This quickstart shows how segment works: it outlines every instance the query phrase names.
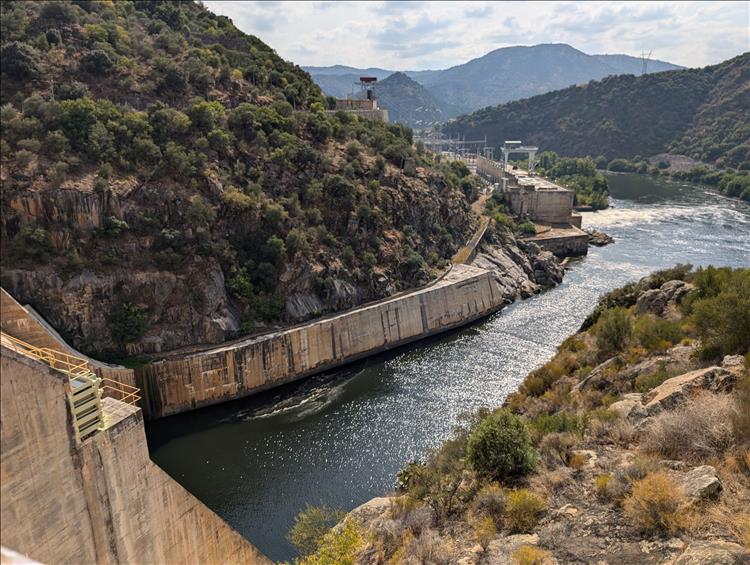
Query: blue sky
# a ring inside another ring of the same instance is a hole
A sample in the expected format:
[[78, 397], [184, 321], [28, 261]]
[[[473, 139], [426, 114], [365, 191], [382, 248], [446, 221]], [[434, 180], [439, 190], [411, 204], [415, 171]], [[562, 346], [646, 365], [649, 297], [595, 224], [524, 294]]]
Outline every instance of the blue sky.
[[323, 65], [342, 64], [360, 67], [372, 66], [400, 70], [443, 68], [462, 63], [500, 47], [544, 43], [567, 43], [587, 53], [622, 53], [639, 56], [643, 50], [653, 52], [653, 57], [686, 66], [702, 66], [716, 63], [750, 50], [750, 1], [724, 2], [405, 2], [245, 1], [204, 1], [213, 12], [229, 16], [240, 29], [257, 36], [272, 47], [283, 57], [301, 65]]

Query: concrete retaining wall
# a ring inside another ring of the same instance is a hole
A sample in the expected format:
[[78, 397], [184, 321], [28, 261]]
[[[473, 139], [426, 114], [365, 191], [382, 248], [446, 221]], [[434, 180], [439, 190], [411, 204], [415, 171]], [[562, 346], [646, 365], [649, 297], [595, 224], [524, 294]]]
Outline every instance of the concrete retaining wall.
[[586, 255], [588, 251], [588, 241], [589, 237], [587, 233], [575, 227], [571, 227], [566, 229], [554, 228], [548, 233], [544, 233], [537, 236], [528, 238], [528, 241], [532, 241], [536, 243], [543, 249], [552, 253], [558, 257], [572, 257]]
[[116, 423], [76, 446], [67, 398], [67, 377], [34, 360], [2, 347], [2, 388], [0, 396], [2, 415], [0, 458], [2, 506], [0, 525], [1, 544], [42, 563], [70, 564], [111, 563], [175, 564], [180, 563], [271, 563], [253, 546], [153, 463], [149, 458], [141, 411], [109, 399], [123, 406], [124, 416]]
[[500, 309], [503, 304], [502, 295], [491, 272], [466, 265], [456, 265], [451, 272], [436, 284], [418, 291], [283, 331], [250, 339], [222, 347], [178, 358], [170, 358], [136, 369], [136, 380], [144, 395], [144, 408], [147, 417], [156, 418], [238, 398], [370, 355], [390, 349], [424, 337], [466, 324]]
[[528, 215], [532, 220], [554, 224], [569, 224], [570, 220], [574, 197], [574, 192], [567, 190], [549, 190], [515, 189], [507, 192], [507, 196], [512, 213], [518, 216]]

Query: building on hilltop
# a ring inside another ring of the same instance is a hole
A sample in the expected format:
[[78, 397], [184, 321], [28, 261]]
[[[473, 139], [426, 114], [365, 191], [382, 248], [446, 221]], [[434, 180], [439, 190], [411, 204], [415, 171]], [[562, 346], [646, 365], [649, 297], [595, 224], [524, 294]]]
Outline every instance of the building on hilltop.
[[339, 111], [343, 111], [368, 118], [389, 122], [389, 117], [387, 109], [383, 109], [378, 106], [377, 99], [374, 89], [374, 85], [377, 80], [376, 77], [360, 77], [359, 84], [361, 88], [360, 96], [356, 98], [352, 97], [343, 99], [335, 99], [335, 107], [328, 110], [329, 114]]

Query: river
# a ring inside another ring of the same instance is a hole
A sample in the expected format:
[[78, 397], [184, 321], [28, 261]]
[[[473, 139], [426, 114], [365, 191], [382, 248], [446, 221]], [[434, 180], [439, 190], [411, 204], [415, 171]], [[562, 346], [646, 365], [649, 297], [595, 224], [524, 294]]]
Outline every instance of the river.
[[147, 432], [152, 459], [271, 558], [276, 560], [293, 558], [295, 549], [284, 539], [296, 514], [308, 504], [325, 504], [348, 510], [393, 488], [396, 471], [448, 437], [461, 412], [501, 404], [528, 372], [548, 360], [565, 337], [576, 331], [600, 294], [653, 271], [680, 263], [750, 266], [750, 205], [701, 188], [633, 175], [610, 175], [611, 209], [584, 215], [584, 227], [593, 227], [614, 236], [615, 244], [602, 248], [591, 248], [587, 257], [572, 262], [562, 285], [532, 298], [516, 303], [480, 323], [353, 364], [346, 368], [250, 398], [147, 423]]

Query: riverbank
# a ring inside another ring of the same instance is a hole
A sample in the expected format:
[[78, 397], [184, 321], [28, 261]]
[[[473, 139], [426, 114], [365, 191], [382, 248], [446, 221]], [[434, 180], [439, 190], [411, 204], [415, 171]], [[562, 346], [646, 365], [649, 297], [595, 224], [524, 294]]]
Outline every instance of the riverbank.
[[567, 339], [550, 362], [530, 374], [501, 410], [480, 412], [467, 419], [448, 442], [429, 454], [424, 463], [409, 464], [399, 475], [400, 492], [391, 497], [374, 499], [351, 512], [344, 522], [316, 542], [320, 551], [329, 551], [332, 542], [357, 563], [374, 563], [394, 559], [401, 563], [418, 563], [426, 556], [445, 563], [567, 563], [573, 561], [619, 563], [744, 563], [750, 556], [750, 377], [750, 335], [745, 331], [750, 320], [750, 270], [711, 270], [688, 274], [684, 268], [656, 274], [603, 297], [584, 330]]
[[295, 517], [308, 504], [324, 504], [349, 510], [393, 488], [394, 476], [409, 461], [423, 457], [426, 450], [441, 444], [460, 420], [461, 413], [484, 405], [497, 406], [516, 390], [529, 371], [549, 361], [565, 338], [579, 328], [600, 294], [678, 262], [746, 266], [750, 250], [750, 209], [746, 203], [676, 183], [669, 183], [633, 175], [616, 175], [618, 182], [612, 186], [612, 208], [594, 213], [583, 213], [583, 227], [604, 231], [616, 240], [616, 245], [592, 247], [586, 257], [569, 261], [564, 280], [558, 287], [515, 302], [484, 321], [251, 397], [147, 423], [149, 447], [155, 461], [274, 560], [291, 560], [296, 554], [286, 537]]

